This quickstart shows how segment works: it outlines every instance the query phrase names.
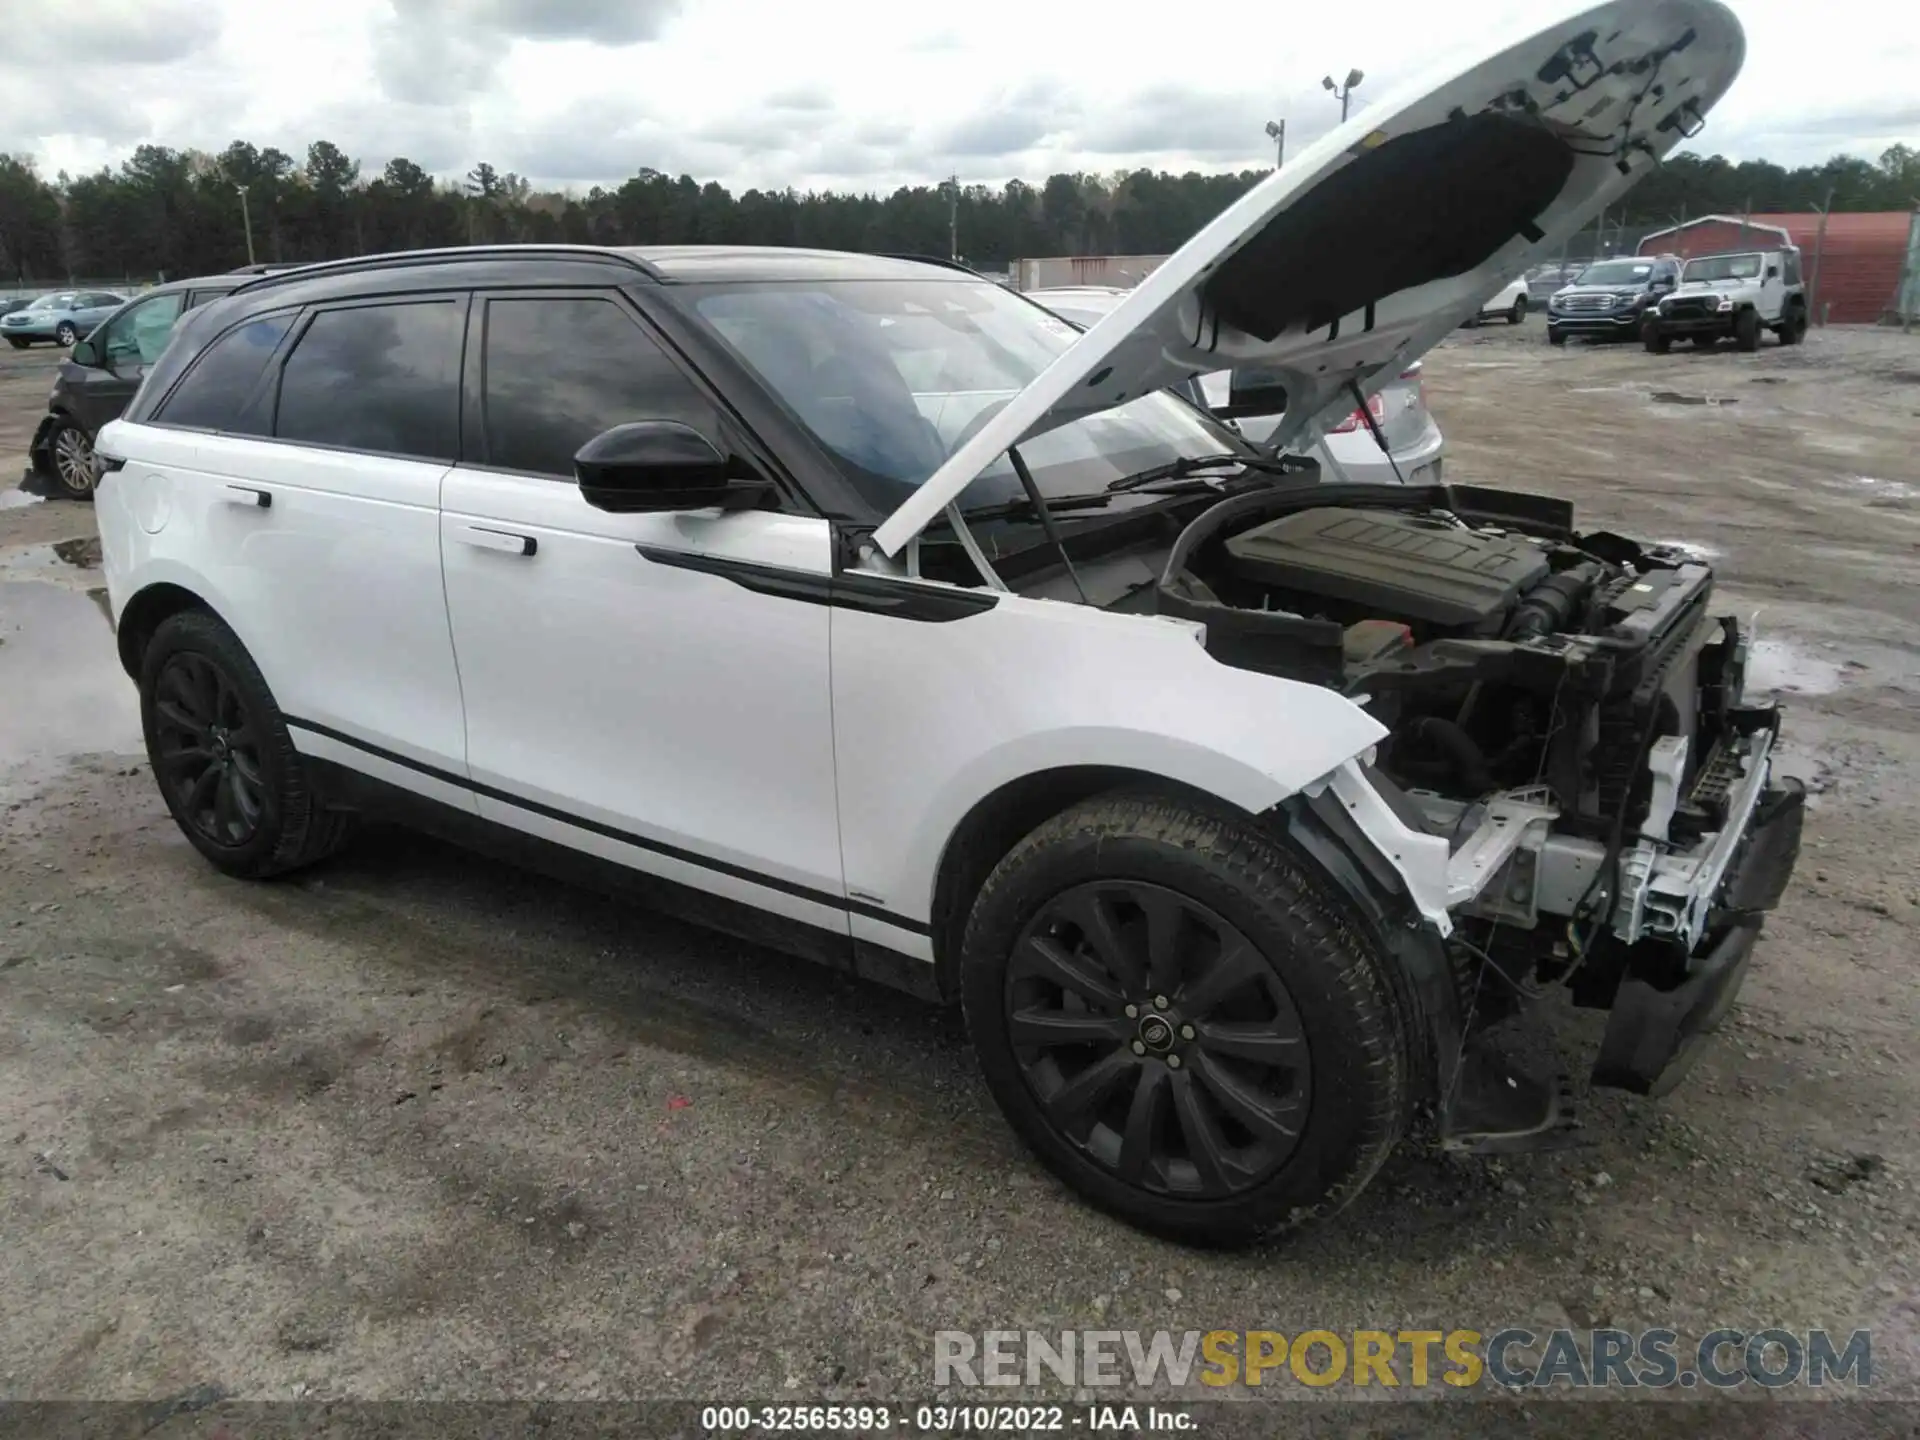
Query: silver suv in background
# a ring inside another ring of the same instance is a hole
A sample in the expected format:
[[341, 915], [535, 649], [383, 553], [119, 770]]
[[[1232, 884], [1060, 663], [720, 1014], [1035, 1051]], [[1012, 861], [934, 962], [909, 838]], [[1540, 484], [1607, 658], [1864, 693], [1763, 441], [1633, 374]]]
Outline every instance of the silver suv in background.
[[[1343, 418], [1309, 454], [1321, 463], [1328, 479], [1370, 483], [1438, 483], [1443, 469], [1444, 438], [1425, 403], [1422, 362], [1416, 361], [1368, 399], [1372, 426], [1357, 408]], [[1043, 288], [1024, 292], [1028, 298], [1082, 329], [1089, 328], [1119, 304], [1129, 292], [1115, 287], [1084, 286]], [[1223, 418], [1233, 404], [1234, 390], [1250, 391], [1259, 378], [1253, 372], [1220, 370], [1186, 383], [1180, 390], [1192, 403]], [[1275, 429], [1278, 415], [1243, 415], [1228, 422], [1253, 444], [1265, 445]], [[1376, 424], [1388, 445], [1384, 453], [1372, 431]]]

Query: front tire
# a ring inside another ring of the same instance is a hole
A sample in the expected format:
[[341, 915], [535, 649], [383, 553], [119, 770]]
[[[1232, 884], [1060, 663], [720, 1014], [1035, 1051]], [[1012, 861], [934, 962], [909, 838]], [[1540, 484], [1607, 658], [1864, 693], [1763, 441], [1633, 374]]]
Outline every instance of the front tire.
[[46, 442], [52, 480], [58, 492], [66, 498], [78, 501], [91, 501], [98, 476], [91, 438], [86, 431], [69, 420], [62, 419], [56, 422]]
[[1010, 1124], [1047, 1167], [1092, 1204], [1146, 1231], [1197, 1246], [1241, 1245], [1338, 1211], [1363, 1189], [1401, 1135], [1408, 1108], [1409, 1063], [1399, 1012], [1374, 947], [1309, 862], [1247, 820], [1151, 795], [1097, 797], [1045, 823], [1000, 861], [974, 904], [963, 945], [961, 987], [967, 1022], [990, 1089]]
[[30, 346], [31, 340], [26, 338], [9, 336], [8, 341], [9, 345], [14, 349], [19, 350], [25, 350]]
[[76, 344], [80, 338], [76, 328], [71, 322], [62, 322], [56, 327], [55, 338], [57, 343], [64, 348], [70, 348]]
[[303, 761], [293, 746], [280, 711], [245, 647], [223, 622], [202, 610], [172, 615], [158, 627], [143, 656], [140, 685], [142, 721], [150, 764], [172, 817], [195, 848], [218, 869], [240, 878], [263, 878], [315, 862], [338, 848], [346, 839], [351, 817], [324, 809], [317, 798]]
[[1670, 353], [1673, 337], [1663, 331], [1656, 322], [1648, 321], [1642, 326], [1642, 337], [1645, 348], [1649, 353], [1663, 355]]
[[1758, 350], [1760, 344], [1761, 326], [1757, 312], [1749, 309], [1736, 313], [1733, 332], [1737, 348], [1745, 352], [1753, 352]]
[[1567, 342], [1567, 336], [1563, 331], [1549, 325], [1548, 334], [1549, 343], [1556, 347], [1564, 347]]

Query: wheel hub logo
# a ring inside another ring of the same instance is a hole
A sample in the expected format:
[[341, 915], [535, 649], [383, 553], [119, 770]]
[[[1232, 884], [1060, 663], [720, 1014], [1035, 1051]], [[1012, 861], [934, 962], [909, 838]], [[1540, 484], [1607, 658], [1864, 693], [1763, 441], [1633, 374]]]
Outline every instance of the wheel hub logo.
[[1174, 1038], [1174, 1032], [1168, 1021], [1157, 1015], [1150, 1015], [1142, 1021], [1139, 1031], [1141, 1041], [1149, 1050], [1158, 1053], [1163, 1053], [1171, 1048]]

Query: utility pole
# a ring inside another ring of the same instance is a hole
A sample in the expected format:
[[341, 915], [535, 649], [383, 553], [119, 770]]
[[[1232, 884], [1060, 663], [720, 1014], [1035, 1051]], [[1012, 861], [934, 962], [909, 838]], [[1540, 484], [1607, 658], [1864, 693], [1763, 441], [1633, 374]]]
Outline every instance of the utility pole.
[[1285, 136], [1285, 120], [1266, 122], [1265, 133], [1276, 142], [1276, 158], [1275, 167], [1276, 171], [1282, 167], [1284, 160]]
[[950, 258], [956, 262], [959, 258], [957, 240], [957, 224], [959, 189], [957, 174], [950, 177]]
[[234, 186], [241, 200], [246, 238], [248, 264], [252, 267], [256, 262], [254, 239], [251, 227], [249, 202], [246, 187], [236, 182]]
[[[1821, 266], [1830, 213], [1835, 191], [1830, 186], [1820, 213], [1820, 223], [1817, 231], [1810, 275], [1808, 279], [1809, 302], [1808, 309], [1813, 317], [1821, 317], [1819, 307]], [[1824, 317], [1820, 321], [1824, 328]]]

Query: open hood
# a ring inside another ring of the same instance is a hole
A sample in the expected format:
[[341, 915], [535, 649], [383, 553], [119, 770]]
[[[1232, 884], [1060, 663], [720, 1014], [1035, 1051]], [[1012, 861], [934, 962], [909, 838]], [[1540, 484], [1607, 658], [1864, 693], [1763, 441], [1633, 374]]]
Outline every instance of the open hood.
[[1298, 450], [1354, 408], [1353, 388], [1370, 395], [1478, 311], [1482, 300], [1560, 248], [1700, 126], [1741, 69], [1745, 37], [1733, 13], [1716, 0], [1615, 0], [1578, 10], [1478, 62], [1410, 84], [1331, 132], [1239, 199], [1152, 273], [951, 456], [874, 534], [880, 550], [893, 556], [997, 457], [1024, 439], [1195, 376], [1248, 366], [1285, 391], [1284, 412], [1269, 444]]

